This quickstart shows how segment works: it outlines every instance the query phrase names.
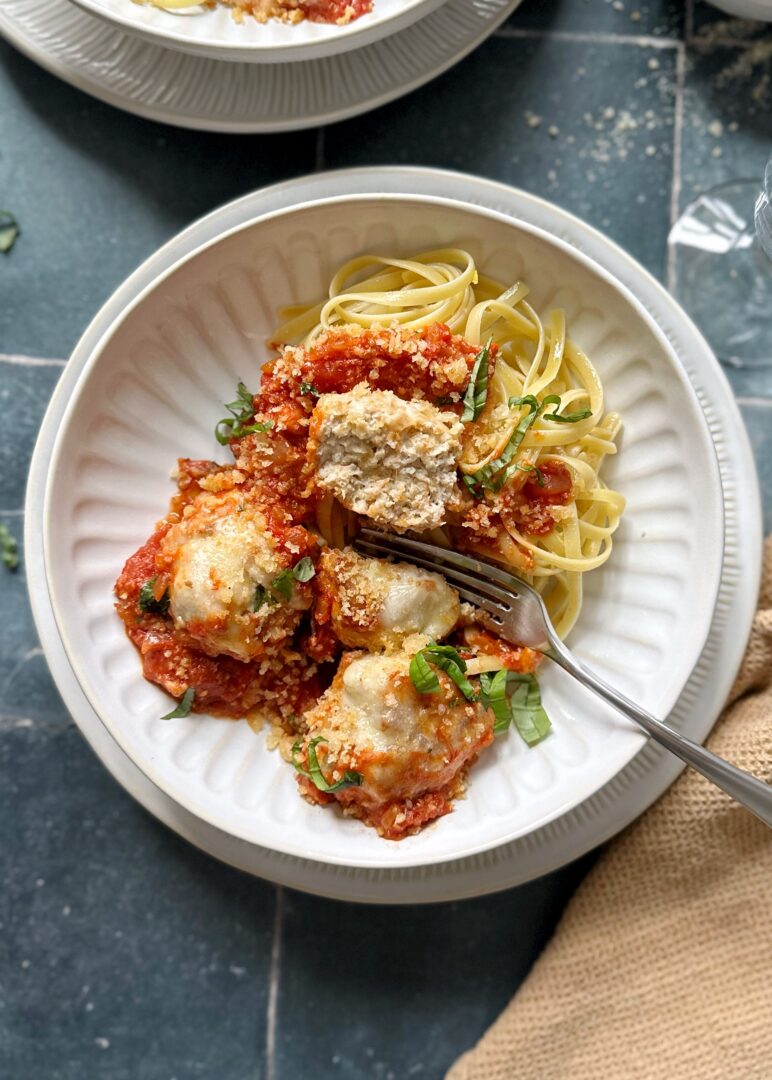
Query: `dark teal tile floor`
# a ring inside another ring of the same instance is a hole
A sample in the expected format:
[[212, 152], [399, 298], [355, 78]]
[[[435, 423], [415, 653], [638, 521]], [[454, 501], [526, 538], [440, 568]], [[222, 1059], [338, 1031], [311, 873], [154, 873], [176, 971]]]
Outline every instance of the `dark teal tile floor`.
[[[0, 1071], [2, 1080], [303, 1080], [307, 1077], [377, 1080], [435, 1079], [484, 1032], [525, 976], [593, 857], [514, 891], [475, 901], [413, 909], [358, 908], [279, 890], [222, 866], [193, 849], [148, 816], [103, 770], [64, 711], [39, 650], [27, 604], [23, 562], [17, 574], [0, 574]], [[141, 260], [193, 218], [256, 186], [321, 167], [398, 162], [437, 164], [484, 174], [540, 193], [604, 229], [667, 283], [666, 239], [672, 213], [697, 191], [735, 175], [759, 175], [772, 144], [772, 66], [769, 29], [739, 26], [705, 6], [673, 0], [528, 0], [493, 39], [435, 83], [367, 118], [313, 132], [271, 137], [224, 137], [180, 131], [131, 118], [66, 87], [0, 43], [0, 204], [16, 212], [24, 231], [10, 257], [0, 259], [0, 518], [21, 542], [24, 481], [35, 434], [63, 360], [101, 302]], [[772, 529], [772, 368], [731, 375], [754, 446], [764, 489], [767, 530]]]

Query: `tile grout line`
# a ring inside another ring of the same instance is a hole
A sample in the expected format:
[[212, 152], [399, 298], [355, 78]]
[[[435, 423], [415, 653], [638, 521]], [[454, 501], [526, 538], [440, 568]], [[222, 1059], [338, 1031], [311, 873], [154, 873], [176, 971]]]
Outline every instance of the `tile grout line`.
[[315, 148], [314, 171], [317, 172], [323, 171], [324, 167], [325, 153], [325, 136], [326, 130], [323, 126], [318, 128], [315, 143]]
[[270, 964], [269, 990], [266, 1014], [266, 1061], [265, 1080], [276, 1080], [276, 1066], [275, 1062], [278, 1013], [278, 996], [280, 975], [284, 913], [284, 887], [276, 885], [276, 893]]
[[736, 403], [741, 406], [749, 406], [767, 408], [772, 409], [772, 397], [768, 397], [761, 395], [741, 395], [736, 396]]
[[643, 35], [631, 35], [601, 32], [559, 31], [546, 31], [505, 25], [494, 33], [494, 37], [525, 40], [546, 39], [568, 42], [602, 44], [631, 45], [641, 47], [664, 49], [675, 49], [682, 43], [676, 39]]
[[[684, 119], [685, 80], [686, 74], [686, 46], [680, 43], [676, 55], [676, 66], [673, 137], [673, 172], [671, 188], [670, 213], [670, 228], [672, 229], [679, 216], [680, 202], [682, 187], [682, 150]], [[666, 259], [666, 282], [668, 290], [673, 293], [676, 288], [677, 280], [676, 262], [674, 249], [668, 243]]]
[[3, 363], [16, 366], [41, 367], [61, 367], [65, 366], [66, 361], [58, 359], [35, 357], [17, 354], [8, 354], [0, 353], [0, 363]]

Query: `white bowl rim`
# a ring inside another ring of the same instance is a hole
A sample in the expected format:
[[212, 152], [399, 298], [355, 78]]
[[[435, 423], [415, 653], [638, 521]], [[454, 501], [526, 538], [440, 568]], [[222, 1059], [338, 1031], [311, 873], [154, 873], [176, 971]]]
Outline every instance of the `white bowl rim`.
[[[54, 491], [49, 479], [56, 474], [70, 420], [91, 372], [107, 344], [130, 315], [145, 299], [181, 268], [228, 238], [267, 222], [317, 208], [355, 203], [418, 203], [422, 205], [446, 207], [516, 227], [577, 260], [630, 303], [669, 358], [674, 371], [693, 407], [711, 471], [711, 487], [717, 494], [716, 505], [721, 518], [725, 511], [716, 449], [696, 393], [667, 336], [630, 289], [579, 249], [544, 229], [516, 217], [472, 203], [446, 197], [385, 192], [353, 194], [311, 199], [256, 216], [227, 230], [179, 258], [141, 290], [101, 336], [84, 365], [64, 411], [51, 455], [43, 511], [44, 531], [43, 548], [51, 605], [59, 634], [76, 679], [98, 718], [120, 747], [150, 781], [189, 812], [226, 833], [250, 843], [258, 843], [253, 836], [235, 827], [224, 815], [202, 810], [193, 799], [172, 787], [150, 761], [138, 761], [122, 732], [122, 727], [104, 715], [97, 696], [84, 673], [77, 650], [73, 647], [59, 603], [51, 567], [53, 545], [51, 503]], [[397, 859], [387, 857], [393, 845], [383, 843], [384, 855], [367, 859], [323, 856], [299, 844], [260, 841], [260, 845], [288, 855], [336, 865], [367, 869], [387, 869], [439, 865], [483, 853], [529, 834], [578, 806], [587, 795], [572, 796], [555, 809], [521, 828], [516, 828], [494, 840], [472, 843], [449, 854], [409, 856]], [[724, 551], [724, 523], [713, 520], [709, 527], [719, 542], [712, 545], [713, 561], [710, 595], [703, 626], [693, 648], [693, 663], [677, 665], [681, 674], [671, 676], [669, 691], [661, 696], [661, 711], [666, 717], [678, 699], [707, 641], [718, 595]], [[623, 768], [638, 754], [640, 743], [618, 767]], [[175, 242], [172, 237], [164, 247]]]
[[[346, 25], [313, 24], [324, 36], [311, 40], [303, 37], [302, 22], [291, 27], [298, 40], [279, 44], [248, 41], [225, 42], [212, 37], [194, 38], [181, 30], [187, 20], [179, 18], [180, 32], [146, 23], [139, 23], [120, 11], [114, 11], [100, 0], [72, 0], [76, 5], [99, 19], [120, 27], [128, 33], [195, 55], [208, 55], [213, 57], [219, 52], [223, 60], [262, 60], [266, 62], [298, 62], [306, 60], [319, 59], [372, 44], [404, 29], [441, 6], [446, 0], [402, 0], [402, 6], [384, 14], [378, 13], [377, 8]], [[126, 0], [127, 6], [132, 4], [135, 0]]]

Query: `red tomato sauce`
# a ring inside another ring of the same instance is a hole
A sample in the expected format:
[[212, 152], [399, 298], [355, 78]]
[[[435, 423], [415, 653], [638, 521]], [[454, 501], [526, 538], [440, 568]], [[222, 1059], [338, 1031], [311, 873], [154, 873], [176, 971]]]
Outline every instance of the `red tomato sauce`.
[[[192, 711], [237, 718], [263, 708], [287, 717], [300, 714], [315, 703], [329, 681], [318, 674], [312, 659], [293, 651], [282, 657], [281, 663], [267, 667], [260, 661], [243, 662], [228, 656], [209, 656], [193, 645], [182, 631], [176, 630], [170, 616], [142, 611], [139, 606], [140, 589], [149, 579], [156, 578], [154, 594], [158, 600], [163, 594], [168, 580], [157, 570], [161, 561], [160, 544], [170, 526], [164, 522], [138, 551], [128, 559], [116, 584], [117, 609], [131, 641], [139, 650], [145, 677], [179, 699], [190, 686], [196, 690]], [[316, 540], [300, 528], [295, 539], [307, 538], [300, 554], [307, 553], [316, 548]], [[285, 542], [294, 530], [285, 530]], [[293, 552], [293, 560], [301, 557]]]
[[302, 0], [298, 7], [309, 21], [328, 23], [339, 23], [344, 25], [358, 18], [372, 10], [372, 0]]

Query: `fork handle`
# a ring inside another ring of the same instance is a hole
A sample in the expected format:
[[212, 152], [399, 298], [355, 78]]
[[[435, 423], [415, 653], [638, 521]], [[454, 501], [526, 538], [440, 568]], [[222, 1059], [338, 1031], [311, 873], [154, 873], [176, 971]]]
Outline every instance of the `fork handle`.
[[647, 712], [607, 684], [593, 672], [579, 663], [558, 640], [553, 640], [546, 654], [580, 682], [637, 724], [651, 737], [700, 773], [735, 800], [747, 808], [768, 826], [772, 827], [772, 787], [713, 753]]

